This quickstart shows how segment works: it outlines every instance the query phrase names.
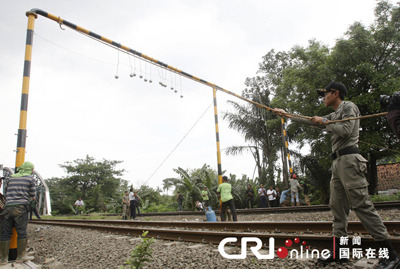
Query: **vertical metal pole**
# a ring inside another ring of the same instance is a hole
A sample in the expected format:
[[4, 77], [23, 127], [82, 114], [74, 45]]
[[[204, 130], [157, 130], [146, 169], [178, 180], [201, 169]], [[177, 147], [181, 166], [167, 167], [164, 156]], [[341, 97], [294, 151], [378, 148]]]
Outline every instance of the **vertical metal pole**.
[[289, 166], [289, 171], [291, 175], [293, 172], [293, 170], [290, 158], [290, 154], [288, 148], [287, 134], [286, 131], [285, 126], [285, 122], [283, 117], [281, 117], [282, 134], [282, 138], [284, 146], [284, 153], [283, 158], [284, 162], [283, 165], [283, 169], [284, 183], [286, 188], [288, 188], [289, 187], [288, 180], [289, 175], [287, 173], [287, 163]]
[[214, 108], [215, 123], [216, 135], [217, 152], [218, 170], [218, 183], [221, 184], [222, 182], [222, 172], [221, 159], [220, 144], [219, 137], [218, 118], [217, 107], [216, 90], [217, 89], [213, 88], [213, 92]]
[[[30, 72], [31, 65], [32, 49], [34, 29], [34, 22], [37, 17], [36, 13], [28, 12], [26, 14], [28, 18], [27, 34], [26, 39], [25, 56], [23, 74], [23, 80], [21, 102], [20, 115], [20, 119], [18, 133], [17, 148], [15, 168], [16, 173], [17, 172], [17, 168], [22, 165], [25, 160], [26, 131], [27, 121], [28, 97], [29, 92]], [[17, 234], [14, 228], [13, 231], [10, 243], [9, 260], [15, 260], [17, 255]]]

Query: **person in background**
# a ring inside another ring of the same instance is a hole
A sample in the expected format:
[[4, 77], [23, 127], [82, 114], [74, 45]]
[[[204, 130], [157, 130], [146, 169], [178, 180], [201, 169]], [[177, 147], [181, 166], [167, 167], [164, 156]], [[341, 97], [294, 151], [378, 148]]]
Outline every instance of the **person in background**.
[[279, 187], [277, 185], [276, 188], [276, 195], [275, 206], [278, 207], [280, 206], [280, 202], [281, 192]]
[[29, 219], [32, 220], [32, 213], [34, 213], [37, 218], [37, 219], [41, 219], [41, 218], [38, 212], [37, 207], [37, 199], [30, 199], [29, 212]]
[[254, 191], [251, 185], [249, 183], [248, 186], [246, 190], [247, 201], [246, 206], [247, 208], [251, 209], [253, 205], [254, 195]]
[[276, 201], [276, 192], [273, 188], [273, 186], [271, 186], [267, 192], [268, 199], [270, 207], [275, 207]]
[[309, 188], [307, 184], [303, 181], [301, 181], [300, 186], [302, 187], [303, 191], [304, 199], [306, 204], [309, 205], [310, 205], [309, 192]]
[[176, 198], [178, 203], [178, 207], [179, 211], [182, 211], [182, 205], [184, 198], [185, 197], [181, 194], [182, 193], [178, 191], [177, 198]]
[[388, 114], [387, 115], [387, 119], [392, 129], [395, 133], [398, 138], [400, 139], [400, 91], [396, 92], [392, 95], [391, 100], [388, 106], [387, 107]]
[[290, 185], [291, 195], [291, 205], [294, 206], [296, 200], [296, 205], [298, 206], [300, 205], [299, 194], [299, 188], [301, 188], [301, 187], [297, 179], [297, 178], [296, 174], [292, 174], [291, 177], [290, 182], [289, 180]]
[[130, 190], [129, 196], [130, 210], [130, 219], [135, 219], [136, 217], [136, 201], [134, 191], [132, 187]]
[[[4, 195], [0, 193], [0, 213], [5, 210], [5, 204], [6, 202], [5, 197]], [[3, 177], [1, 177], [0, 180], [0, 189], [2, 186], [2, 184], [5, 178]], [[0, 226], [1, 228], [1, 223], [3, 216], [0, 214]]]
[[77, 216], [80, 212], [82, 214], [84, 206], [84, 202], [80, 196], [79, 198], [75, 203], [76, 210], [75, 212]]
[[208, 194], [207, 188], [205, 185], [201, 193], [203, 201], [203, 206], [206, 207], [210, 206]]
[[141, 199], [139, 195], [138, 196], [138, 191], [140, 190], [137, 190], [134, 194], [134, 195], [136, 202], [136, 207], [138, 214], [138, 216], [142, 216], [141, 215], [139, 207], [140, 201]]
[[204, 209], [202, 203], [200, 201], [196, 201], [195, 204], [195, 206], [196, 210], [201, 211], [205, 210]]
[[24, 162], [19, 168], [17, 173], [11, 176], [8, 182], [7, 189], [5, 193], [6, 200], [5, 209], [0, 213], [3, 217], [1, 228], [2, 229], [0, 240], [1, 254], [0, 265], [6, 265], [8, 262], [8, 258], [10, 242], [13, 227], [16, 229], [17, 235], [17, 254], [16, 263], [22, 263], [26, 261], [32, 260], [35, 258], [26, 255], [27, 241], [28, 236], [27, 232], [29, 199], [36, 199], [36, 189], [35, 180], [32, 175], [34, 170], [34, 165], [30, 162]]
[[259, 207], [262, 208], [266, 208], [267, 206], [267, 199], [266, 195], [267, 191], [266, 190], [263, 186], [263, 184], [260, 184], [260, 187], [258, 191], [258, 194], [260, 198], [260, 202]]
[[128, 220], [130, 214], [129, 213], [130, 208], [129, 205], [130, 205], [129, 200], [129, 196], [128, 191], [125, 191], [122, 200], [123, 209], [122, 212], [122, 219], [124, 220]]
[[222, 177], [223, 182], [218, 187], [217, 192], [222, 202], [221, 213], [220, 218], [221, 216], [221, 221], [225, 221], [225, 212], [227, 207], [229, 207], [231, 211], [233, 219], [233, 221], [237, 221], [237, 216], [234, 203], [232, 194], [231, 193], [231, 188], [232, 190], [231, 184], [228, 183], [228, 178], [225, 176]]

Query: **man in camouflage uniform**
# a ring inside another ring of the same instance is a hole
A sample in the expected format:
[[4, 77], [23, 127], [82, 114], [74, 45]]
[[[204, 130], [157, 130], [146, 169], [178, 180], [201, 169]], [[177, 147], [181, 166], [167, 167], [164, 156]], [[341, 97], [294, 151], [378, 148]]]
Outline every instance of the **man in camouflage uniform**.
[[[339, 238], [347, 236], [347, 220], [350, 208], [356, 213], [366, 230], [372, 235], [374, 239], [380, 243], [380, 248], [387, 248], [389, 251], [389, 258], [381, 260], [377, 268], [396, 268], [400, 261], [389, 240], [389, 236], [385, 227], [381, 219], [373, 205], [368, 194], [368, 183], [365, 176], [367, 168], [367, 160], [361, 156], [358, 147], [360, 119], [328, 124], [332, 121], [361, 116], [358, 107], [353, 103], [349, 101], [343, 101], [347, 91], [346, 87], [342, 83], [332, 82], [324, 89], [318, 90], [319, 95], [323, 96], [325, 106], [332, 106], [335, 111], [324, 117], [313, 116], [310, 120], [293, 117], [292, 121], [300, 123], [314, 125], [325, 127], [328, 132], [332, 134], [332, 176], [330, 184], [330, 207], [334, 218], [333, 223], [333, 235], [335, 239], [335, 247], [328, 259], [321, 258], [317, 261], [326, 264], [339, 261], [342, 262], [348, 259], [339, 259]], [[290, 117], [283, 109], [275, 109], [272, 111], [280, 116]]]

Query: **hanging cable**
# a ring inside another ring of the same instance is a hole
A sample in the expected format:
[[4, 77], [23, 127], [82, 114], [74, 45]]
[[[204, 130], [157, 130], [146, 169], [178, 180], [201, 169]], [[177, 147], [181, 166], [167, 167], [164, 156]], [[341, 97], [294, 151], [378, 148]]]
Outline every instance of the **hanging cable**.
[[191, 128], [189, 130], [178, 143], [167, 156], [161, 163], [157, 168], [150, 176], [142, 185], [145, 185], [156, 173], [168, 159], [174, 152], [188, 135], [198, 123], [203, 117], [213, 104], [213, 102], [212, 102], [201, 115]]

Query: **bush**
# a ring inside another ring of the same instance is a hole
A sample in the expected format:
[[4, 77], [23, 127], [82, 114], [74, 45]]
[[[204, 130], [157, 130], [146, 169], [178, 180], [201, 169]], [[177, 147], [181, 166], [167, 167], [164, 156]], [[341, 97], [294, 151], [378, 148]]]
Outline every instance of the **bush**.
[[373, 202], [390, 201], [396, 201], [400, 200], [400, 192], [396, 193], [398, 194], [386, 195], [378, 195], [380, 194], [373, 195], [372, 194], [371, 199]]

